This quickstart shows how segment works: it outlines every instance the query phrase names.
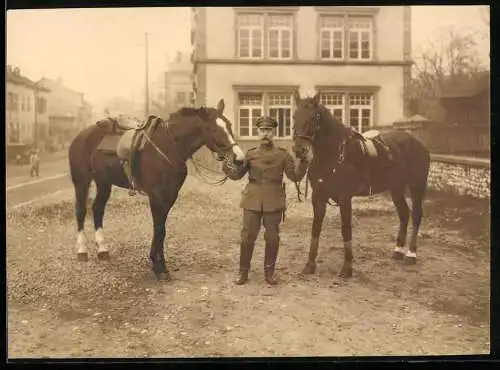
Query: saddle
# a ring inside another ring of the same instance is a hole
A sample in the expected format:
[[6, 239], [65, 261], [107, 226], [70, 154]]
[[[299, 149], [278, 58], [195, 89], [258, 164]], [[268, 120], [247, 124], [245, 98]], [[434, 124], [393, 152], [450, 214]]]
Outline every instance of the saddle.
[[[368, 159], [377, 160], [381, 167], [385, 168], [391, 166], [394, 162], [394, 157], [393, 152], [387, 143], [383, 139], [380, 132], [377, 130], [370, 130], [364, 133], [361, 133], [353, 129], [353, 136], [358, 139], [362, 153]], [[371, 172], [368, 167], [362, 171], [362, 184], [358, 190], [359, 194], [372, 195], [372, 179]]]
[[356, 130], [352, 130], [354, 137], [358, 138], [360, 143], [361, 149], [364, 155], [370, 158], [378, 158], [382, 161], [392, 162], [394, 159], [392, 151], [385, 141], [382, 139], [381, 134], [378, 130], [370, 130], [364, 133], [361, 133]]
[[134, 178], [137, 160], [147, 141], [146, 136], [151, 137], [158, 125], [162, 122], [161, 118], [151, 115], [144, 122], [121, 115], [117, 117], [110, 117], [96, 123], [100, 128], [104, 129], [105, 133], [96, 150], [110, 154], [115, 154], [121, 161], [122, 166], [131, 186], [129, 191], [129, 195], [135, 195], [136, 190], [141, 190], [136, 186]]

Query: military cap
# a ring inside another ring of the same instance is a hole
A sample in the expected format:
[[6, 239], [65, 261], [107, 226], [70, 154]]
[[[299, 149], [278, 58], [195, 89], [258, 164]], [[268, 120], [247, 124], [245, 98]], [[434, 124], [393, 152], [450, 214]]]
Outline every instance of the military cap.
[[268, 116], [263, 116], [259, 118], [258, 118], [256, 122], [256, 126], [259, 128], [275, 128], [278, 126], [278, 122], [273, 118]]

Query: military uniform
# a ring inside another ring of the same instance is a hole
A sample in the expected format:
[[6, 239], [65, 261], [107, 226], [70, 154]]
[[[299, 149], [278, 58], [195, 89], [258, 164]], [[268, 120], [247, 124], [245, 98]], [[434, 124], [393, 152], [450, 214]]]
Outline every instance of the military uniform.
[[[307, 168], [307, 161], [301, 160], [297, 166], [294, 159], [288, 150], [275, 146], [271, 141], [268, 146], [263, 144], [247, 151], [245, 159], [242, 164], [230, 163], [224, 163], [223, 170], [231, 180], [237, 180], [248, 174], [248, 183], [243, 191], [240, 206], [243, 210], [243, 224], [241, 232], [240, 261], [240, 267], [238, 284], [244, 284], [248, 278], [248, 273], [256, 239], [263, 223], [265, 230], [264, 236], [265, 242], [265, 279], [270, 284], [276, 284], [276, 280], [273, 278], [279, 246], [279, 226], [282, 220], [286, 206], [286, 197], [283, 179], [283, 173], [292, 181], [300, 181], [305, 175]], [[269, 127], [276, 128], [277, 122], [269, 117], [261, 117], [256, 123], [258, 128]]]

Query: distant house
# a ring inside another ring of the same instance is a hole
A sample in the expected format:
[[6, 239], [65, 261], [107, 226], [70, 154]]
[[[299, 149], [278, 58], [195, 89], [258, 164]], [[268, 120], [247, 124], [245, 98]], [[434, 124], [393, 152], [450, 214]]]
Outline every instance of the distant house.
[[165, 74], [165, 99], [166, 106], [168, 106], [175, 111], [184, 106], [191, 106], [194, 104], [193, 83], [193, 67], [189, 54], [179, 52], [176, 57], [176, 59], [168, 64], [168, 70]]
[[90, 123], [91, 112], [89, 113], [90, 106], [87, 105], [84, 99], [84, 94], [73, 90], [63, 85], [62, 79], [53, 80], [47, 78], [43, 78], [37, 83], [51, 90], [48, 96], [50, 106], [49, 117], [49, 133], [52, 138], [61, 143], [67, 142], [73, 138], [80, 129], [89, 125]]
[[484, 71], [469, 75], [448, 77], [444, 80], [440, 97], [440, 102], [445, 111], [445, 123], [464, 125], [490, 125], [490, 71]]
[[6, 129], [7, 143], [22, 143], [31, 145], [37, 141], [37, 139], [43, 140], [48, 128], [48, 113], [47, 94], [50, 90], [40, 85], [21, 75], [19, 68], [7, 65], [6, 72]]

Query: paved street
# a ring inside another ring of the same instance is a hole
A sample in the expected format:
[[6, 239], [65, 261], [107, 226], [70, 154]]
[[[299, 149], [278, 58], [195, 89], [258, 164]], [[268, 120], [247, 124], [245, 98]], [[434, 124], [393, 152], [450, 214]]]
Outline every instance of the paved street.
[[41, 158], [40, 173], [40, 177], [31, 177], [29, 173], [29, 165], [7, 165], [6, 188], [7, 209], [11, 209], [15, 207], [48, 197], [55, 196], [61, 192], [72, 188], [72, 186], [69, 174], [67, 155], [66, 150], [46, 156]]

